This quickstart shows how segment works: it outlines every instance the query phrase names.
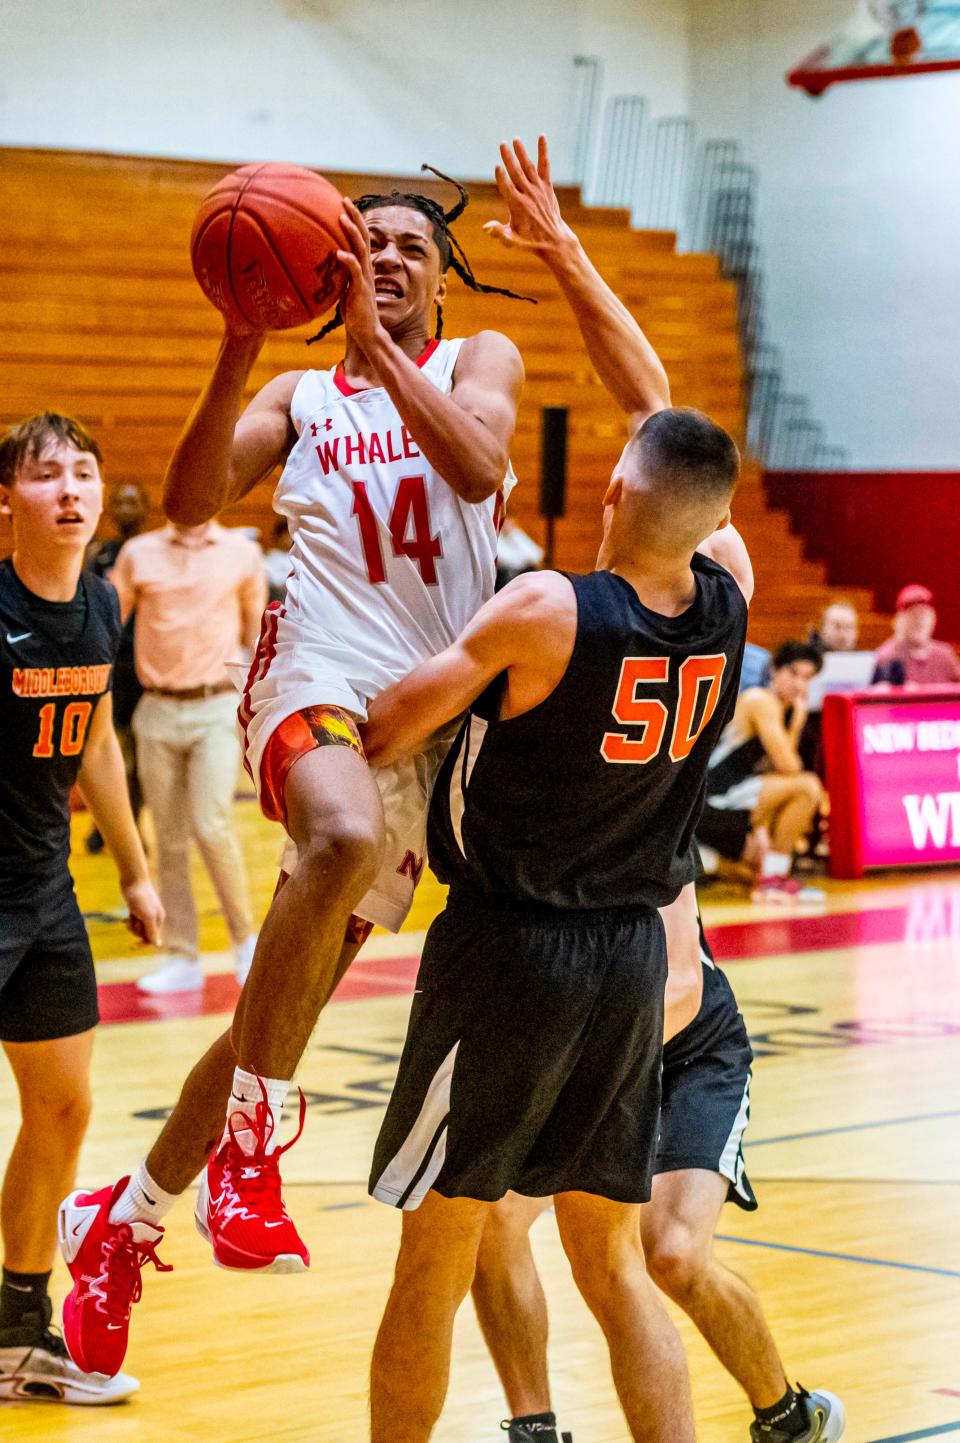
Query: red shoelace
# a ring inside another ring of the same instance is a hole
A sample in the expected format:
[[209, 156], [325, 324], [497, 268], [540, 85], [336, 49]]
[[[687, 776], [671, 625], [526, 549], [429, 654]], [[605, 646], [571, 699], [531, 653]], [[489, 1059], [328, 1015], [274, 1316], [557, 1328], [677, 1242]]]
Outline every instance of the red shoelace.
[[[255, 1106], [253, 1117], [239, 1109], [231, 1113], [227, 1123], [231, 1146], [224, 1167], [224, 1176], [234, 1187], [241, 1181], [245, 1204], [256, 1208], [261, 1215], [274, 1213], [286, 1217], [282, 1202], [279, 1158], [299, 1140], [305, 1125], [306, 1100], [303, 1091], [299, 1091], [299, 1125], [296, 1133], [287, 1143], [268, 1152], [267, 1148], [276, 1126], [272, 1110], [267, 1099], [265, 1087], [261, 1079], [262, 1098]], [[238, 1139], [237, 1131], [249, 1130], [257, 1140], [253, 1152], [245, 1152]]]
[[142, 1296], [141, 1270], [148, 1261], [159, 1271], [172, 1271], [173, 1267], [159, 1259], [156, 1252], [157, 1243], [135, 1240], [129, 1223], [120, 1223], [104, 1243], [102, 1249], [103, 1268], [98, 1282], [102, 1282], [103, 1310], [111, 1317], [123, 1322], [128, 1321], [132, 1305]]

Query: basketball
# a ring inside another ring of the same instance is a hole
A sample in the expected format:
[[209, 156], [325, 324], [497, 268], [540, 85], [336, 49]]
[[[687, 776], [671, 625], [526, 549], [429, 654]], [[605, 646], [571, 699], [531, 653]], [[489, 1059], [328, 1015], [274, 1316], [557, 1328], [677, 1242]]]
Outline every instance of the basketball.
[[330, 182], [309, 169], [289, 164], [267, 163], [244, 165], [219, 181], [202, 199], [191, 236], [191, 258], [195, 276], [208, 299], [230, 320], [262, 331], [289, 329], [303, 324], [331, 309], [342, 295], [346, 276], [336, 259], [336, 251], [346, 244], [339, 224], [343, 198]]

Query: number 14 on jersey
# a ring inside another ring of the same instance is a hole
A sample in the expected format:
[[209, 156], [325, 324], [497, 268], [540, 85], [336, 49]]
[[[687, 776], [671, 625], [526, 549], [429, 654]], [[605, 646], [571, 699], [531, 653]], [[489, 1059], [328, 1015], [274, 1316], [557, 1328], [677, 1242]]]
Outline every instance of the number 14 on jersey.
[[[440, 535], [432, 535], [425, 475], [400, 478], [388, 525], [394, 557], [405, 556], [418, 566], [424, 585], [437, 585], [436, 561], [443, 553]], [[386, 564], [378, 520], [369, 496], [365, 482], [355, 480], [353, 514], [356, 518], [369, 580], [374, 583], [386, 582]]]

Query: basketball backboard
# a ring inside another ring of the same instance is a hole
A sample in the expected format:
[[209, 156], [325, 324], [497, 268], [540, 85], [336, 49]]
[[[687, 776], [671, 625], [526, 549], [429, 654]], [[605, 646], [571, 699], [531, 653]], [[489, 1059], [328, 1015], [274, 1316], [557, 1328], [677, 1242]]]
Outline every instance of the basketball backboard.
[[789, 84], [817, 97], [831, 85], [848, 81], [897, 77], [960, 69], [960, 3], [941, 3], [937, 0], [861, 0], [841, 31], [810, 54], [786, 76]]

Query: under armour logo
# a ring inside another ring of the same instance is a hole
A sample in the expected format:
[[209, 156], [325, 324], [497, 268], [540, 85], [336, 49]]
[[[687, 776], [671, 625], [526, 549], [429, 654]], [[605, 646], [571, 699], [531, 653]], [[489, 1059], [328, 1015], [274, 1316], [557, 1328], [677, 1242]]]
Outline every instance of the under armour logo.
[[[324, 429], [328, 432], [332, 431], [333, 423], [332, 418], [327, 417], [324, 421]], [[318, 427], [316, 423], [311, 423], [310, 429], [313, 437], [316, 437], [318, 433]]]
[[424, 866], [424, 859], [415, 855], [412, 850], [407, 850], [401, 863], [396, 870], [398, 875], [410, 876], [416, 886], [419, 882]]

